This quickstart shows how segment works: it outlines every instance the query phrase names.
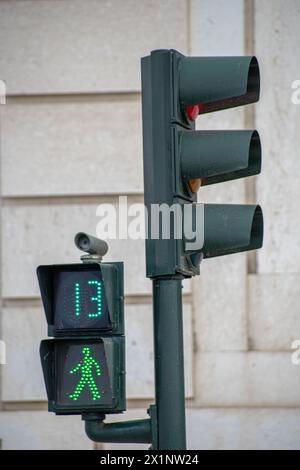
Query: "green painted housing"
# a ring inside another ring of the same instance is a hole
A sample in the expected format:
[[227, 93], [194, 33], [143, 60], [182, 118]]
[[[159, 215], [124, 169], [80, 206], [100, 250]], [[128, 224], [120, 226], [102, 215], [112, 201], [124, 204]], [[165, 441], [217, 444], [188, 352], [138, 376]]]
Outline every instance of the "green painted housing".
[[[194, 121], [190, 119], [187, 107], [198, 106], [200, 114], [252, 103], [259, 99], [260, 86], [259, 67], [255, 57], [186, 57], [174, 50], [156, 50], [142, 60], [143, 153], [144, 157], [144, 196], [147, 213], [148, 238], [146, 240], [146, 275], [151, 278], [169, 276], [190, 277], [200, 273], [200, 263], [202, 258], [218, 256], [262, 247], [263, 233], [263, 218], [261, 208], [243, 205], [229, 207], [225, 205], [208, 205], [204, 210], [204, 226], [198, 225], [197, 230], [205, 236], [203, 247], [197, 253], [187, 252], [184, 234], [181, 238], [175, 239], [178, 221], [175, 217], [171, 218], [169, 239], [165, 238], [160, 229], [158, 238], [150, 237], [155, 220], [150, 210], [155, 205], [166, 204], [170, 207], [175, 204], [183, 205], [197, 203], [197, 194], [192, 192], [188, 181], [200, 179], [203, 186], [258, 174], [261, 170], [261, 148], [259, 134], [256, 130], [238, 131], [196, 131]], [[189, 222], [185, 219], [182, 228]], [[201, 128], [201, 115], [198, 121]]]
[[[48, 411], [60, 414], [105, 413], [103, 414], [122, 413], [126, 408], [125, 360], [125, 338], [122, 336], [104, 336], [100, 338], [91, 337], [69, 338], [62, 338], [50, 339], [41, 341], [40, 348], [40, 356], [48, 400]], [[105, 355], [110, 381], [112, 396], [111, 404], [103, 404], [95, 402], [91, 399], [89, 404], [82, 405], [70, 400], [70, 404], [60, 404], [59, 395], [59, 379], [58, 366], [59, 354], [58, 350], [60, 344], [76, 345], [83, 342], [89, 343], [92, 342], [103, 342], [105, 350]]]

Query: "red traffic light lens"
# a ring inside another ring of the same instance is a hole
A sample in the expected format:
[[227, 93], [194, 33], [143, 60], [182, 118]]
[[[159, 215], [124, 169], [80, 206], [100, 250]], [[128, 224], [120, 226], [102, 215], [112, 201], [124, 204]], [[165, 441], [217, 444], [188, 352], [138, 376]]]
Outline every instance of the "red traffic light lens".
[[196, 120], [196, 119], [198, 116], [200, 109], [199, 110], [199, 105], [194, 105], [186, 107], [186, 112], [189, 119], [190, 120]]
[[189, 119], [189, 120], [193, 121], [197, 119], [198, 115], [203, 111], [204, 105], [205, 104], [201, 103], [200, 104], [188, 106], [186, 108], [186, 113]]

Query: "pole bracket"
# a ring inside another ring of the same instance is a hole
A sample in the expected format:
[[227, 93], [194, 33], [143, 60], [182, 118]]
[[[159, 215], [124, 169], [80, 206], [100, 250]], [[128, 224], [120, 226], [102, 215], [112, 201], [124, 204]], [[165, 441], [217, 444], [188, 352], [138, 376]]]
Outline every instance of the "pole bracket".
[[157, 434], [156, 413], [156, 409], [155, 405], [151, 405], [148, 411], [150, 418], [146, 419], [128, 421], [113, 423], [104, 423], [105, 415], [89, 413], [83, 414], [82, 418], [85, 422], [85, 431], [88, 437], [94, 442], [113, 443], [147, 443], [152, 444], [151, 449], [157, 449]]

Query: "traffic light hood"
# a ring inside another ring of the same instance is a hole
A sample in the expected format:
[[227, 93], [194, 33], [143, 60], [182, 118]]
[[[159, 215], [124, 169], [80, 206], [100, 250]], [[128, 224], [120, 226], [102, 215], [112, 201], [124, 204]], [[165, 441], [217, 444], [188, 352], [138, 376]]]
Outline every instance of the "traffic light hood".
[[180, 135], [180, 145], [181, 167], [182, 178], [187, 182], [197, 178], [201, 178], [201, 186], [217, 183], [258, 174], [261, 172], [261, 148], [259, 135], [257, 131], [182, 131]]
[[252, 103], [258, 101], [260, 90], [260, 79], [259, 68], [257, 60], [255, 56], [235, 57], [181, 57], [179, 65], [179, 93], [181, 106], [186, 107], [202, 104], [199, 109], [200, 114]]

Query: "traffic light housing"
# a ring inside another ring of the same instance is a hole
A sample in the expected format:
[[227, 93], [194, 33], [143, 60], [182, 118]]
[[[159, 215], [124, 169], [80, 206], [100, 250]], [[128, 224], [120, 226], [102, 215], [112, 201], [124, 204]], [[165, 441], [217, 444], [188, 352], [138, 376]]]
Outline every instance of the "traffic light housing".
[[[119, 413], [125, 410], [125, 375], [124, 352], [125, 342], [124, 337], [103, 336], [99, 338], [84, 338], [78, 339], [70, 338], [43, 340], [40, 347], [40, 354], [48, 399], [48, 410], [60, 414], [79, 414], [91, 412], [110, 413]], [[89, 356], [97, 363], [91, 364], [92, 368], [88, 367], [84, 370], [78, 366], [88, 360]], [[81, 376], [85, 376], [84, 381]]]
[[123, 263], [83, 263], [79, 264], [71, 264], [40, 266], [36, 269], [43, 303], [48, 325], [48, 336], [83, 335], [88, 334], [94, 336], [104, 332], [119, 335], [124, 334], [123, 291]]
[[49, 410], [59, 414], [78, 414], [90, 412], [113, 413], [122, 412], [125, 408], [125, 357], [123, 270], [123, 263], [90, 263], [40, 266], [36, 269], [48, 326], [48, 334], [56, 339], [41, 341], [40, 354], [48, 400]]
[[[258, 64], [255, 57], [186, 57], [174, 50], [157, 50], [142, 59], [143, 152], [144, 156], [144, 197], [147, 210], [146, 269], [148, 277], [169, 276], [189, 277], [198, 274], [201, 258], [218, 256], [261, 247], [263, 238], [263, 216], [259, 206], [235, 205], [205, 205], [200, 211], [195, 209], [198, 189], [202, 186], [258, 174], [261, 170], [261, 147], [258, 131], [195, 131], [195, 120], [198, 115], [258, 101], [260, 85]], [[194, 249], [186, 249], [188, 241], [184, 234], [177, 237], [178, 229], [195, 224], [195, 232], [204, 239], [202, 246]], [[155, 206], [167, 206], [171, 209], [169, 233], [165, 237], [156, 210], [154, 218], [153, 211]], [[195, 217], [202, 211], [200, 222]], [[185, 214], [186, 205], [193, 206]]]

